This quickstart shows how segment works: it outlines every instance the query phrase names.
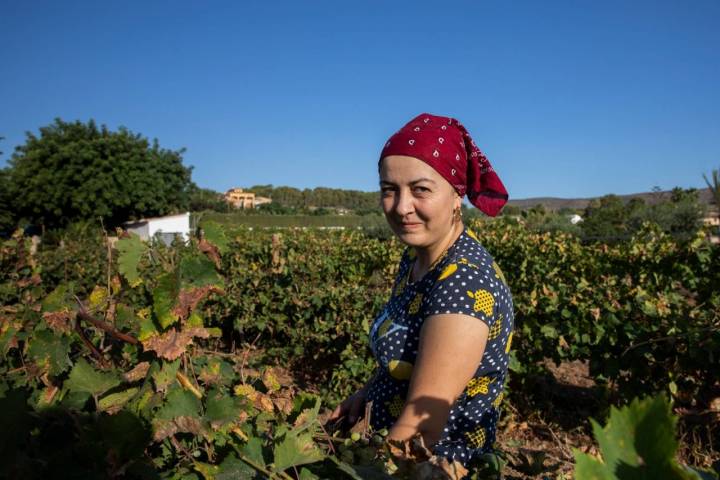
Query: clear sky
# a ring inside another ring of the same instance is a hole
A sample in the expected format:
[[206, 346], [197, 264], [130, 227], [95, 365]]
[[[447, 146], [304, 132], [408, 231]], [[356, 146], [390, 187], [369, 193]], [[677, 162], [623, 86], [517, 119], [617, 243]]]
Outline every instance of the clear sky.
[[0, 129], [1, 166], [26, 135], [58, 117], [67, 120], [95, 120], [114, 129], [122, 125], [171, 149], [185, 147], [184, 164], [194, 166], [193, 179], [201, 186], [217, 190], [257, 184], [289, 185], [300, 188], [320, 186], [365, 190], [377, 190], [376, 158], [385, 139], [412, 117], [424, 111], [459, 118], [494, 165], [513, 199], [540, 196], [580, 197], [705, 185], [701, 175], [720, 166], [720, 0], [418, 1], [146, 1], [0, 1]]

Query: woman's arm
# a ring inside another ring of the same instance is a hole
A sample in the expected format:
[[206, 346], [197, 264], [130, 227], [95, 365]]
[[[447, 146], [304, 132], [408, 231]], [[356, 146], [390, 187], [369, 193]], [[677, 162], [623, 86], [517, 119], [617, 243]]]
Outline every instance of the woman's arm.
[[389, 432], [389, 439], [406, 440], [418, 433], [422, 435], [426, 445], [430, 446], [438, 441], [447, 422], [451, 407], [473, 376], [481, 361], [488, 338], [489, 330], [487, 324], [472, 316], [460, 314], [444, 314], [427, 317], [421, 330], [417, 358], [413, 371], [405, 404], [400, 415]]

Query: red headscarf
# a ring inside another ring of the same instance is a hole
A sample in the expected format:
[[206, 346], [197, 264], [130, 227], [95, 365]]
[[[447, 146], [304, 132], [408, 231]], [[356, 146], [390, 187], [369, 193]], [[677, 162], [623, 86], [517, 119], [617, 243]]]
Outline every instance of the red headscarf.
[[431, 166], [452, 185], [462, 198], [466, 193], [471, 203], [489, 216], [496, 216], [508, 200], [508, 193], [486, 157], [477, 147], [467, 131], [456, 119], [423, 113], [410, 121], [389, 139], [383, 148], [380, 159], [390, 155], [400, 155], [418, 158]]

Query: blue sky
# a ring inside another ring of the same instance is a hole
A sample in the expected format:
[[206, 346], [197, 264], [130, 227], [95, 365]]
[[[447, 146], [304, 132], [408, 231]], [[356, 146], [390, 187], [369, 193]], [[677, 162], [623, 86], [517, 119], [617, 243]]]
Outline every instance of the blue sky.
[[716, 0], [670, 1], [400, 1], [225, 1], [117, 1], [0, 1], [0, 131], [1, 166], [26, 136], [57, 117], [67, 120], [94, 120], [114, 128], [123, 125], [172, 149], [185, 147], [184, 164], [194, 166], [193, 179], [201, 186], [223, 191], [229, 187], [271, 183], [302, 188], [320, 186], [377, 190], [376, 158], [385, 139], [412, 117], [424, 111], [456, 117], [463, 122], [501, 176], [512, 198], [543, 196], [580, 197], [705, 185], [701, 175], [720, 165], [720, 3]]

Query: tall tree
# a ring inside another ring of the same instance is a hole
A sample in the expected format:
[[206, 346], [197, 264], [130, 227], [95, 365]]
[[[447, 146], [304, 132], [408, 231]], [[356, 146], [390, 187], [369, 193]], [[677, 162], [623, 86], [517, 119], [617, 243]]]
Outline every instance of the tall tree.
[[713, 196], [714, 203], [718, 209], [718, 214], [720, 217], [720, 170], [713, 168], [710, 179], [703, 173], [703, 177], [711, 192]]
[[182, 165], [182, 149], [175, 151], [161, 148], [156, 139], [152, 142], [122, 127], [117, 131], [111, 131], [104, 125], [98, 127], [93, 120], [83, 123], [79, 121], [68, 122], [57, 119], [51, 125], [40, 128], [40, 136], [28, 132], [25, 144], [18, 147], [10, 160], [9, 178], [14, 190], [13, 202], [19, 217], [34, 223], [51, 227], [63, 226], [76, 220], [104, 218], [106, 225], [116, 225], [124, 221], [149, 216], [163, 215], [187, 208], [189, 191], [191, 186], [191, 168]]

